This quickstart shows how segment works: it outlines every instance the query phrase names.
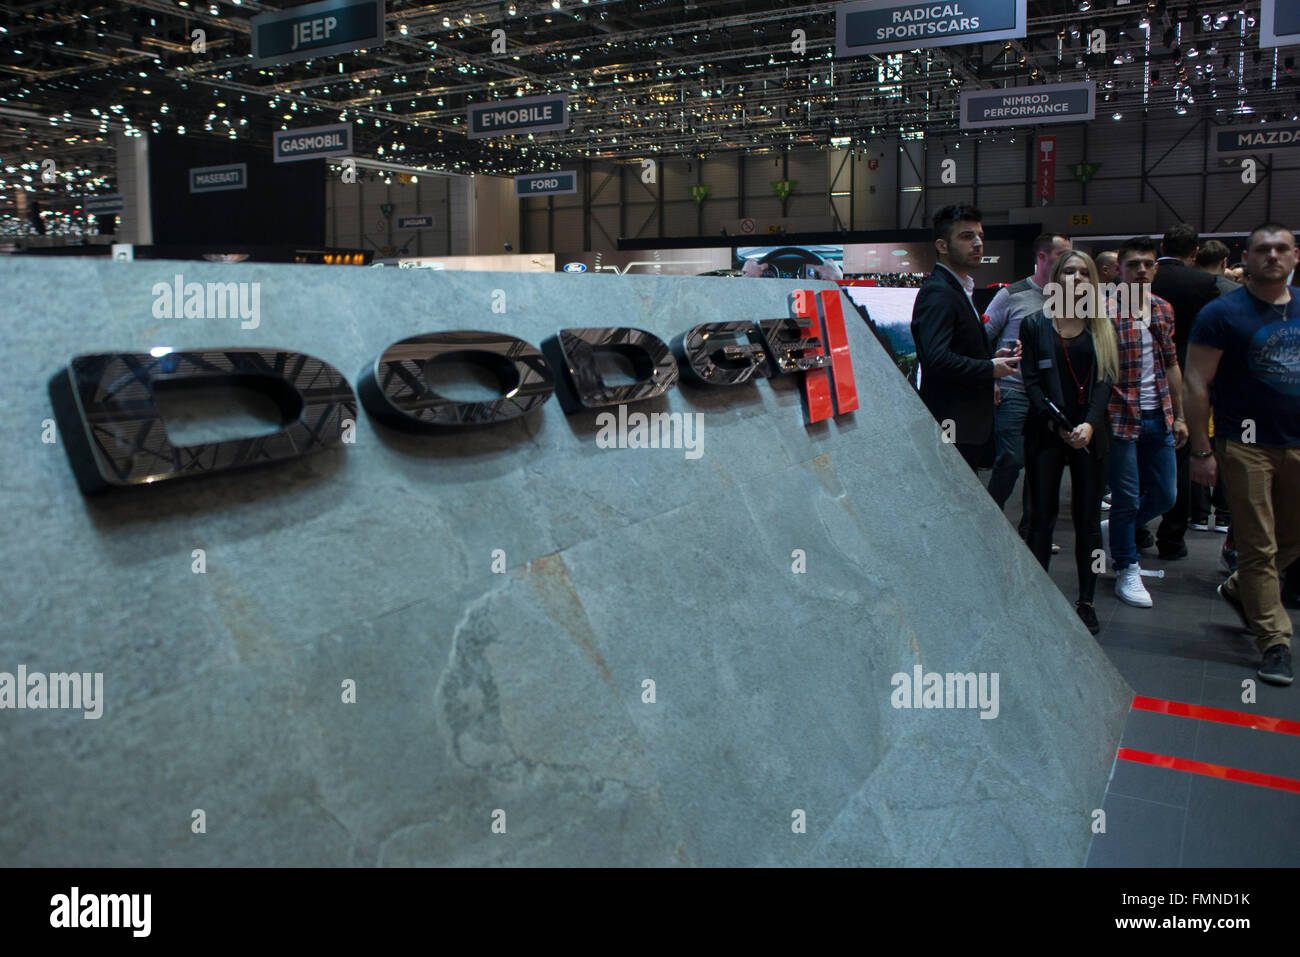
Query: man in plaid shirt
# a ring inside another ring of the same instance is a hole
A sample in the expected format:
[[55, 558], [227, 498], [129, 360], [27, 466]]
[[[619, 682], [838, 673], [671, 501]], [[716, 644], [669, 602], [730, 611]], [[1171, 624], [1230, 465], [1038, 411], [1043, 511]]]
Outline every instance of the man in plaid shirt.
[[1121, 281], [1141, 294], [1108, 298], [1108, 311], [1115, 323], [1119, 346], [1120, 371], [1108, 408], [1112, 435], [1109, 473], [1112, 503], [1108, 522], [1103, 522], [1103, 541], [1116, 567], [1116, 596], [1136, 607], [1152, 607], [1153, 601], [1142, 583], [1134, 531], [1171, 508], [1176, 498], [1176, 450], [1188, 441], [1188, 431], [1182, 407], [1182, 377], [1174, 345], [1175, 315], [1170, 303], [1149, 293], [1156, 270], [1156, 243], [1148, 237], [1135, 237], [1122, 244], [1118, 253]]

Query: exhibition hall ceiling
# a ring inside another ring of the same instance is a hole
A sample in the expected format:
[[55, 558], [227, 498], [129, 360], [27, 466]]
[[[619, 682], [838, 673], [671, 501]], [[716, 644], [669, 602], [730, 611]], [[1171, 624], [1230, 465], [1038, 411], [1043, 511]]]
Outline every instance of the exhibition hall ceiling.
[[[1122, 116], [1208, 116], [1223, 122], [1254, 116], [1290, 119], [1300, 107], [1294, 48], [1259, 48], [1260, 2], [1119, 3], [1115, 0], [1030, 0], [1027, 38], [866, 56], [835, 56], [835, 3], [788, 3], [781, 0], [649, 0], [639, 3], [572, 0], [462, 0], [434, 4], [386, 0], [383, 45], [291, 62], [255, 63], [251, 55], [250, 18], [292, 6], [245, 0], [4, 0], [0, 8], [0, 191], [19, 185], [34, 157], [54, 158], [59, 169], [80, 169], [82, 183], [113, 170], [112, 133], [181, 133], [269, 144], [272, 131], [352, 121], [358, 154], [403, 166], [501, 174], [535, 171], [590, 158], [635, 161], [654, 156], [707, 156], [733, 152], [857, 146], [883, 136], [917, 137], [957, 128], [957, 102], [962, 91], [1088, 80], [1097, 81], [1097, 121]], [[465, 137], [467, 105], [559, 93], [569, 94], [570, 128], [531, 135], [472, 139]], [[1105, 51], [1089, 48], [1101, 30]]]

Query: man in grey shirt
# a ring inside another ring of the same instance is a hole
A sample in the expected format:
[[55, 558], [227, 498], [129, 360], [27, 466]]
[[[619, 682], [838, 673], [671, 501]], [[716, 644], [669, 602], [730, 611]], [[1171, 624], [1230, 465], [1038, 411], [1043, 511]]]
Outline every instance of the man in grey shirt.
[[1229, 277], [1225, 274], [1230, 251], [1226, 245], [1216, 239], [1208, 239], [1198, 249], [1195, 259], [1197, 269], [1214, 275], [1220, 295], [1225, 295], [1243, 287]]
[[[987, 323], [985, 329], [990, 344], [995, 348], [1011, 345], [1018, 341], [1021, 321], [1042, 309], [1045, 299], [1044, 289], [1059, 254], [1072, 248], [1070, 240], [1058, 234], [1043, 233], [1034, 240], [1035, 270], [1033, 275], [999, 290], [986, 310]], [[987, 490], [1000, 508], [1004, 508], [1024, 465], [1023, 428], [1029, 405], [1020, 373], [1000, 379], [996, 396], [995, 433], [996, 455]], [[1028, 492], [1026, 488], [1022, 497], [1022, 515], [1018, 528], [1023, 539], [1027, 531], [1029, 519]]]

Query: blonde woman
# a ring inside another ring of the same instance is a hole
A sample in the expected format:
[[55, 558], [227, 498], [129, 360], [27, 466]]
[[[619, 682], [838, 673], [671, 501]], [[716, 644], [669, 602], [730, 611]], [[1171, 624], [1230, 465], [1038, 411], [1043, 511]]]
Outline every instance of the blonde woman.
[[1078, 250], [1063, 252], [1053, 266], [1044, 309], [1022, 321], [1020, 332], [1022, 351], [1021, 370], [1030, 406], [1024, 429], [1026, 476], [1030, 500], [1029, 547], [1046, 570], [1050, 562], [1052, 535], [1059, 510], [1060, 486], [1064, 468], [1070, 469], [1079, 597], [1075, 607], [1080, 618], [1094, 635], [1101, 631], [1093, 604], [1097, 575], [1093, 570], [1094, 553], [1102, 547], [1100, 516], [1110, 438], [1107, 406], [1118, 371], [1118, 347], [1113, 325], [1106, 314], [1095, 262], [1086, 254]]

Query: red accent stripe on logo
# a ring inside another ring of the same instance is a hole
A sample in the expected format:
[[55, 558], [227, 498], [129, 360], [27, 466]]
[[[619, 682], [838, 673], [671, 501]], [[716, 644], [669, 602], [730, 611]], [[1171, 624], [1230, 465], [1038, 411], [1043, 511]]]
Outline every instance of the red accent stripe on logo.
[[1133, 709], [1221, 723], [1261, 730], [1300, 736], [1300, 721], [1272, 717], [1140, 696], [1135, 696], [1132, 705]]
[[841, 302], [841, 292], [837, 289], [820, 291], [824, 323], [826, 348], [831, 357], [835, 392], [836, 414], [840, 415], [858, 409], [859, 405]]
[[1125, 748], [1120, 748], [1117, 752], [1118, 759], [1205, 776], [1300, 794], [1300, 780], [1186, 759]]
[[[809, 424], [832, 417], [833, 411], [829, 379], [830, 369], [826, 368], [805, 370], [804, 375], [805, 396], [808, 404]], [[810, 319], [810, 326], [802, 331], [801, 338], [817, 338], [821, 341], [819, 317], [813, 290], [799, 290], [794, 295], [797, 316]]]

